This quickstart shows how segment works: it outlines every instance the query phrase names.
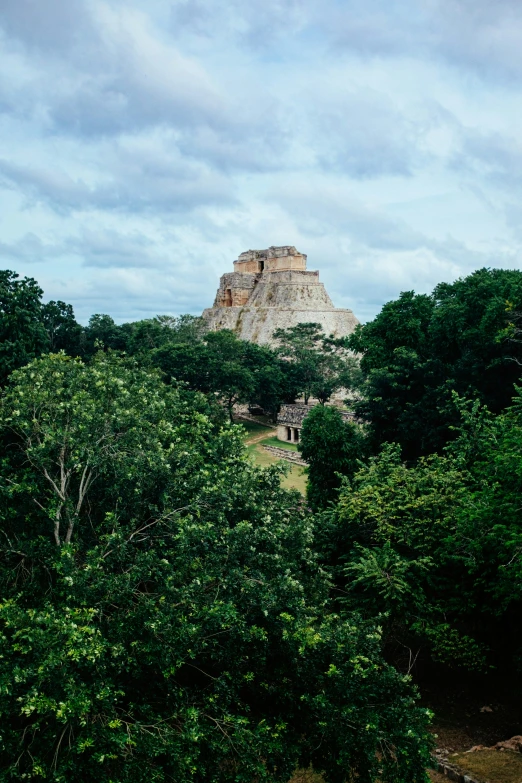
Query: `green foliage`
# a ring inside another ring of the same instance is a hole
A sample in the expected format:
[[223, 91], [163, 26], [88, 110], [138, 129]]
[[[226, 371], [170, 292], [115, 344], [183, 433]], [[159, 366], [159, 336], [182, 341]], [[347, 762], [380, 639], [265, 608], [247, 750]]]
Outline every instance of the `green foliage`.
[[359, 382], [359, 369], [357, 360], [348, 349], [346, 340], [325, 336], [319, 323], [301, 323], [287, 329], [278, 329], [273, 333], [279, 344], [278, 352], [289, 364], [292, 377], [297, 392], [303, 395], [306, 405], [311, 396], [316, 398], [323, 404], [328, 401], [334, 392], [342, 388], [350, 388]]
[[358, 592], [361, 588], [364, 595], [364, 605], [369, 614], [375, 616], [381, 612], [392, 613], [403, 616], [407, 613], [418, 612], [423, 609], [426, 601], [421, 585], [421, 578], [432, 565], [432, 560], [428, 557], [411, 560], [405, 558], [392, 548], [390, 541], [386, 540], [382, 547], [371, 549], [356, 545], [353, 559], [344, 570], [349, 589]]
[[191, 388], [214, 396], [222, 402], [232, 419], [233, 406], [238, 403], [257, 403], [275, 416], [288, 387], [284, 364], [270, 348], [241, 340], [229, 329], [208, 333], [198, 342], [169, 343], [155, 352], [153, 358], [169, 379], [186, 382]]
[[123, 324], [121, 328], [125, 334], [125, 349], [128, 354], [139, 357], [140, 361], [144, 363], [149, 363], [154, 350], [170, 344], [185, 344], [194, 345], [201, 341], [204, 331], [204, 324], [201, 318], [188, 315], [173, 317], [164, 315], [149, 319]]
[[365, 398], [357, 407], [358, 414], [369, 422], [376, 447], [386, 441], [400, 442], [404, 458], [410, 459], [440, 450], [452, 438], [452, 427], [458, 423], [458, 413], [452, 403], [452, 392], [478, 399], [494, 412], [500, 412], [510, 404], [514, 383], [519, 378], [522, 348], [519, 342], [505, 339], [510, 311], [522, 305], [522, 273], [517, 270], [494, 270], [482, 269], [452, 284], [439, 284], [429, 296], [407, 292], [385, 305], [374, 321], [359, 327], [349, 341], [351, 348], [362, 355], [361, 367], [366, 379], [363, 389]]
[[50, 301], [42, 306], [42, 322], [48, 337], [48, 350], [53, 353], [63, 351], [71, 356], [78, 356], [82, 354], [84, 349], [84, 330], [76, 321], [72, 306], [61, 301]]
[[363, 431], [359, 425], [344, 420], [336, 407], [316, 405], [304, 419], [299, 448], [304, 460], [308, 462], [308, 474], [307, 499], [313, 509], [321, 509], [336, 499], [343, 476], [352, 476], [359, 467], [359, 461], [365, 456], [366, 446]]
[[313, 521], [296, 494], [281, 490], [277, 469], [258, 471], [244, 455], [240, 427], [222, 426], [206, 414], [207, 402], [199, 395], [179, 390], [129, 361], [101, 352], [87, 365], [63, 355], [45, 357], [14, 373], [2, 403], [3, 466], [0, 487], [0, 636], [0, 780], [109, 781], [157, 781], [235, 783], [268, 780], [286, 782], [297, 764], [323, 770], [327, 781], [342, 783], [346, 780], [422, 783], [427, 760], [426, 711], [415, 707], [410, 683], [381, 659], [379, 633], [350, 613], [343, 621], [330, 610], [328, 581], [313, 552]]
[[[204, 330], [203, 319], [189, 315], [175, 316], [161, 315], [140, 321], [116, 324], [110, 315], [103, 314], [92, 315], [82, 335], [82, 350], [79, 355], [89, 358], [96, 354], [98, 350], [111, 350], [125, 353], [138, 359], [143, 366], [152, 366], [154, 350], [173, 344], [195, 344], [201, 341]], [[67, 345], [60, 345], [51, 347], [63, 349], [70, 355], [75, 355]], [[56, 303], [65, 307], [62, 303]]]
[[3, 269], [0, 273], [0, 386], [4, 385], [10, 373], [15, 369], [24, 365], [49, 348], [49, 338], [42, 321], [42, 291], [35, 280], [31, 278], [20, 279], [17, 273]]
[[516, 618], [522, 607], [522, 526], [519, 513], [519, 500], [522, 489], [520, 454], [522, 450], [522, 400], [519, 389], [515, 403], [502, 414], [495, 417], [477, 403], [456, 402], [462, 418], [457, 439], [447, 447], [444, 454], [422, 458], [413, 466], [402, 463], [398, 445], [386, 445], [379, 456], [372, 459], [342, 488], [338, 505], [324, 520], [321, 545], [324, 558], [333, 567], [338, 587], [347, 592], [346, 607], [356, 607], [369, 617], [381, 615], [386, 642], [431, 651], [432, 660], [459, 667], [484, 670], [492, 665], [514, 673], [522, 645], [522, 638]]
[[91, 317], [85, 330], [85, 353], [86, 357], [91, 357], [101, 349], [124, 351], [127, 344], [125, 330], [120, 326], [115, 323], [112, 317], [106, 314], [94, 314]]

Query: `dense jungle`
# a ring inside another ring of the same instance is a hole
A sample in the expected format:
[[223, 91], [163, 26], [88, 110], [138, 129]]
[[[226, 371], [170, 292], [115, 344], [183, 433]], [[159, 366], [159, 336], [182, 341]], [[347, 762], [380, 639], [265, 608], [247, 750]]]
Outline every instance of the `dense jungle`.
[[[454, 725], [468, 738], [491, 743], [518, 732], [522, 657], [522, 524], [519, 505], [522, 492], [522, 271], [482, 269], [451, 284], [439, 283], [430, 295], [406, 291], [347, 339], [335, 340], [311, 322], [278, 332], [276, 349], [241, 341], [230, 331], [207, 332], [201, 319], [188, 315], [117, 324], [108, 314], [96, 314], [82, 327], [67, 302], [44, 302], [37, 281], [0, 271], [0, 552], [0, 780], [97, 781], [101, 783], [249, 783], [320, 779], [327, 783], [424, 783], [435, 746], [450, 745], [448, 714], [455, 706]], [[265, 424], [275, 422], [281, 404], [316, 401], [304, 422], [299, 450], [307, 466], [301, 490], [288, 487], [285, 461], [261, 466], [248, 447], [249, 425], [237, 414], [241, 406], [262, 410]], [[355, 419], [346, 421], [332, 399], [340, 393]]]

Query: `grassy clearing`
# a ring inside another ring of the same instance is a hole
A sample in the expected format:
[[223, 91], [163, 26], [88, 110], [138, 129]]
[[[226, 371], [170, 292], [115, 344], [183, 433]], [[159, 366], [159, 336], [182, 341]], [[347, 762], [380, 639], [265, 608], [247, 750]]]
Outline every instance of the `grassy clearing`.
[[[287, 489], [297, 489], [302, 495], [306, 495], [306, 486], [307, 478], [304, 467], [297, 465], [291, 465], [289, 473], [281, 479], [281, 485]], [[280, 461], [280, 460], [261, 447], [266, 441], [264, 440], [246, 447], [249, 455], [253, 457], [257, 465], [264, 467], [274, 464]]]
[[[247, 447], [247, 452], [261, 468], [274, 464], [279, 461], [278, 458], [271, 454], [262, 447], [265, 444], [285, 447], [284, 442], [279, 441], [274, 436], [274, 430], [270, 428], [265, 427], [254, 422], [245, 422], [241, 421], [242, 424], [254, 425], [254, 427], [247, 429], [244, 440]], [[295, 465], [291, 465], [288, 474], [282, 478], [281, 485], [287, 489], [296, 489], [304, 496], [306, 492], [307, 477], [303, 466]], [[295, 446], [288, 444], [289, 450], [296, 450]], [[266, 430], [266, 437], [259, 437], [263, 435], [263, 430]], [[250, 442], [255, 438], [260, 438], [254, 442]]]
[[464, 772], [479, 780], [491, 783], [520, 783], [522, 779], [522, 754], [510, 751], [482, 750], [469, 753], [450, 754], [448, 761], [456, 766]]
[[[244, 441], [247, 448], [247, 452], [261, 468], [277, 463], [278, 459], [263, 448], [263, 444], [285, 448], [290, 451], [297, 451], [296, 445], [288, 442], [279, 441], [275, 436], [274, 428], [262, 423], [244, 419], [238, 419], [235, 423], [240, 423], [245, 429]], [[307, 478], [304, 467], [297, 465], [291, 465], [288, 474], [280, 481], [283, 487], [289, 489], [297, 489], [302, 495], [306, 495], [306, 486]]]
[[273, 428], [261, 423], [256, 422], [245, 419], [236, 419], [234, 423], [242, 425], [246, 431], [247, 436], [246, 440], [253, 436], [257, 436], [266, 433], [268, 436], [273, 435], [275, 430]]
[[432, 783], [447, 783], [448, 779], [448, 778], [437, 771], [433, 770], [428, 770], [428, 772], [429, 778]]
[[[503, 753], [496, 751], [478, 751], [473, 753], [463, 754], [458, 754], [459, 758], [464, 757], [463, 761], [458, 763], [463, 772], [484, 783], [522, 783], [522, 754], [507, 751]], [[289, 783], [324, 783], [324, 778], [319, 774], [309, 770], [297, 770], [294, 774]], [[427, 770], [431, 783], [447, 783], [448, 778], [437, 771]], [[454, 755], [449, 760], [456, 763]]]
[[267, 439], [263, 439], [263, 444], [275, 447], [282, 448], [287, 450], [296, 452], [298, 450], [296, 444], [286, 441], [282, 441], [278, 439], [274, 436], [270, 437], [267, 437]]
[[[296, 770], [289, 783], [324, 783], [324, 777], [310, 769], [302, 770]], [[431, 783], [447, 783], [448, 778], [433, 770], [428, 770], [428, 773]]]

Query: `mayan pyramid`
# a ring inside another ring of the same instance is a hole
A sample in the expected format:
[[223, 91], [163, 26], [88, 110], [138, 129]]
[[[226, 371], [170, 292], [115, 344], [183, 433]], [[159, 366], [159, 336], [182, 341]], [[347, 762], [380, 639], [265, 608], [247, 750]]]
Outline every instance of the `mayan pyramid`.
[[272, 247], [265, 250], [251, 250], [241, 253], [234, 263], [234, 272], [222, 275], [213, 307], [205, 310], [203, 316], [210, 330], [231, 329], [242, 339], [261, 344], [274, 344], [273, 333], [277, 328], [288, 328], [303, 322], [319, 322], [326, 334], [341, 337], [351, 334], [359, 322], [351, 310], [335, 308], [323, 284], [319, 282], [319, 272], [306, 270], [307, 255], [298, 252], [294, 246]]

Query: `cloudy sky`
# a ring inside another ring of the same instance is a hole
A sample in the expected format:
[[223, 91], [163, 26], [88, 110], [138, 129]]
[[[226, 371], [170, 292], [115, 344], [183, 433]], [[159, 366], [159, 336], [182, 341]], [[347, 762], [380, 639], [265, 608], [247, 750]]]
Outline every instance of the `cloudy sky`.
[[163, 313], [198, 313], [213, 301], [219, 278], [242, 250], [292, 243], [308, 255], [309, 268], [318, 269], [336, 306], [351, 307], [364, 322], [402, 290], [430, 291], [438, 281], [449, 281], [484, 266], [522, 269], [522, 2], [516, 0], [219, 0], [0, 0], [0, 266], [37, 278], [49, 298], [70, 301], [82, 322], [95, 312], [110, 313], [118, 322]]

